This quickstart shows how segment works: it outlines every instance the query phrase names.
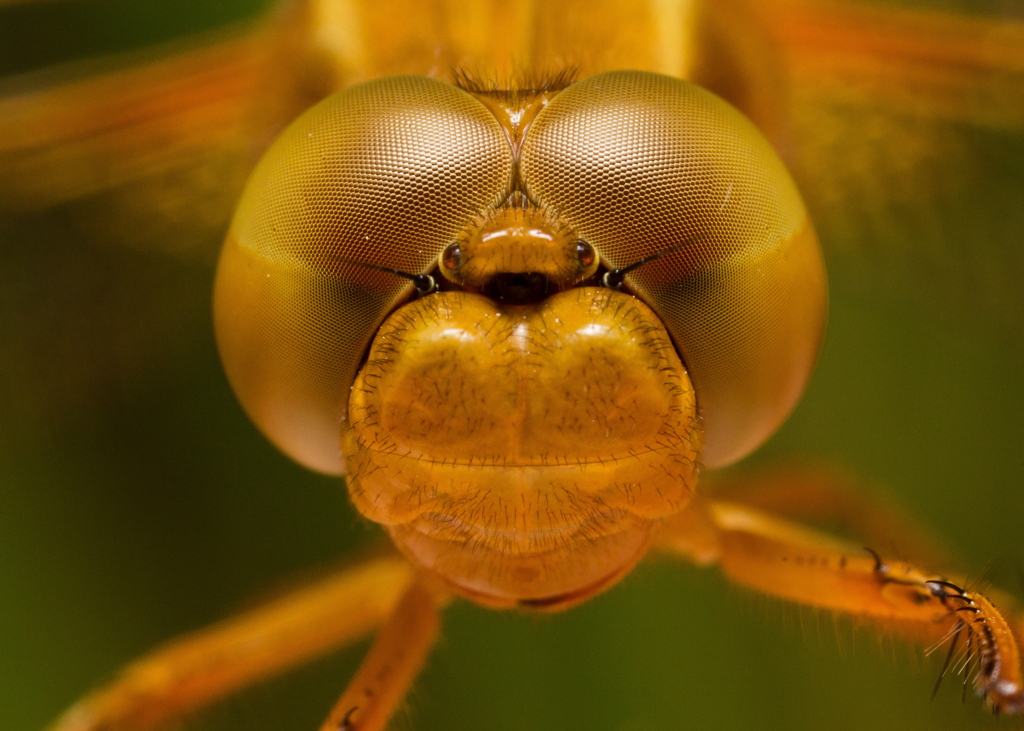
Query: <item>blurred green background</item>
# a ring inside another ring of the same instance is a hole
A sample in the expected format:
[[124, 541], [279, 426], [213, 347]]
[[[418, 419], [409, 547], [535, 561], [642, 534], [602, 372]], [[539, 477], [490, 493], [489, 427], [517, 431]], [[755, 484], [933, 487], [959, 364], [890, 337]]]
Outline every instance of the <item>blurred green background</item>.
[[[0, 730], [37, 730], [82, 692], [158, 642], [224, 616], [309, 571], [329, 567], [380, 536], [352, 512], [340, 481], [309, 474], [276, 452], [245, 418], [223, 379], [212, 338], [209, 307], [213, 257], [186, 257], [84, 241], [78, 215], [59, 209], [31, 215], [7, 215], [0, 223]], [[459, 603], [446, 613], [442, 640], [395, 727], [420, 729], [614, 729], [973, 729], [995, 725], [973, 697], [963, 706], [955, 681], [929, 702], [938, 662], [887, 638], [730, 588], [715, 572], [659, 560], [643, 566], [617, 588], [575, 610], [551, 617], [498, 613]], [[829, 260], [832, 294], [829, 330], [817, 375], [793, 418], [744, 468], [803, 458], [843, 467], [886, 489], [948, 543], [973, 573], [1021, 594], [1017, 568], [1024, 557], [1024, 353], [1019, 330], [989, 324], [1008, 320], [987, 308], [906, 290], [901, 269], [915, 262], [897, 258], [885, 277], [861, 255], [837, 255]], [[251, 0], [215, 4], [188, 2], [76, 2], [0, 7], [0, 75], [163, 40], [249, 16], [262, 7]], [[230, 699], [196, 718], [188, 729], [316, 729], [365, 650], [364, 644]], [[1017, 209], [1001, 211], [1012, 221], [1024, 216], [1024, 143], [1018, 135], [992, 133], [981, 141]], [[1011, 237], [983, 248], [1011, 247], [1004, 261], [1018, 264], [1024, 240]], [[972, 212], [987, 209], [980, 199], [959, 199], [966, 229]], [[1020, 11], [1019, 5], [991, 3], [990, 9]], [[1008, 297], [1002, 306], [1019, 309], [1021, 300]]]

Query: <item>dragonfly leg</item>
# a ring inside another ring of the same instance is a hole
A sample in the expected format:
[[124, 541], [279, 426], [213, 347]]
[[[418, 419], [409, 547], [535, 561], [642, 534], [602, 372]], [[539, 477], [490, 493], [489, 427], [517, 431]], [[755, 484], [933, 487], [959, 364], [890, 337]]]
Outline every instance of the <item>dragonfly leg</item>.
[[712, 474], [701, 481], [702, 493], [717, 499], [740, 504], [786, 519], [832, 531], [837, 530], [865, 545], [871, 545], [877, 550], [892, 553], [904, 559], [924, 562], [932, 566], [948, 566], [950, 561], [949, 553], [941, 542], [909, 514], [861, 481], [829, 466], [795, 463], [780, 465], [751, 474]]
[[829, 609], [889, 624], [895, 629], [933, 641], [965, 635], [975, 664], [975, 687], [997, 712], [1024, 713], [1024, 685], [1020, 649], [1024, 622], [1019, 614], [1003, 614], [990, 597], [935, 574], [928, 573], [907, 562], [884, 560], [877, 554], [741, 504], [697, 499], [685, 511], [668, 522], [662, 547], [705, 564], [716, 563], [732, 581], [760, 592], [810, 606]]
[[435, 640], [439, 624], [438, 607], [444, 600], [436, 588], [423, 581], [414, 581], [382, 628], [362, 665], [321, 727], [321, 731], [382, 731], [419, 672]]
[[129, 731], [148, 729], [175, 720], [223, 696], [362, 637], [390, 616], [413, 580], [414, 571], [407, 562], [394, 556], [372, 560], [300, 589], [259, 608], [168, 643], [127, 666], [109, 685], [98, 689], [81, 699], [50, 727], [47, 731]]

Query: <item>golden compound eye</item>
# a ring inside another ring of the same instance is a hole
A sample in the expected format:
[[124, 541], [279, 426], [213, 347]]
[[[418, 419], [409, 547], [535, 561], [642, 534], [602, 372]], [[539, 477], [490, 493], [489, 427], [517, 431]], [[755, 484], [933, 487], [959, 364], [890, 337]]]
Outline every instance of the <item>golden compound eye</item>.
[[823, 261], [799, 193], [773, 149], [741, 114], [717, 97], [687, 82], [647, 72], [617, 71], [584, 78], [553, 97], [526, 131], [519, 157], [519, 173], [529, 199], [555, 210], [568, 228], [595, 248], [610, 270], [642, 264], [624, 273], [622, 282], [660, 316], [679, 349], [698, 395], [705, 436], [703, 463], [710, 467], [726, 465], [751, 451], [779, 426], [796, 402], [816, 358], [823, 329], [826, 297]]
[[581, 266], [585, 269], [593, 265], [597, 256], [595, 249], [588, 243], [582, 240], [577, 240], [576, 245], [576, 252]]
[[458, 242], [453, 242], [444, 249], [441, 255], [441, 264], [445, 269], [454, 270], [458, 268], [462, 263], [463, 257], [461, 247]]
[[215, 322], [219, 348], [232, 385], [253, 421], [285, 452], [307, 466], [327, 473], [341, 473], [344, 467], [338, 447], [338, 424], [343, 421], [352, 380], [379, 324], [397, 304], [411, 295], [408, 273], [421, 294], [431, 289], [426, 272], [435, 266], [444, 247], [456, 239], [473, 217], [506, 198], [513, 167], [512, 151], [497, 119], [482, 103], [463, 90], [437, 80], [402, 75], [353, 86], [326, 99], [296, 120], [269, 149], [247, 184], [221, 256], [215, 294]]

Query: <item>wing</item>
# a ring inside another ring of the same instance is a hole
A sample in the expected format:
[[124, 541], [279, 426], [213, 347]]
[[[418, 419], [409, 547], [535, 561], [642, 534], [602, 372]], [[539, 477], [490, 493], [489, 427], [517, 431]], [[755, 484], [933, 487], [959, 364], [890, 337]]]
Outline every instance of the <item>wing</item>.
[[[955, 15], [929, 10], [902, 10], [884, 6], [790, 0], [773, 4], [762, 16], [781, 49], [790, 85], [791, 153], [835, 273], [832, 286], [895, 292], [931, 309], [936, 316], [975, 323], [1020, 342], [1024, 334], [1024, 120], [1024, 22], [1005, 17]], [[1018, 17], [1024, 19], [1024, 5], [1016, 4]]]
[[209, 232], [223, 227], [254, 159], [280, 126], [281, 108], [268, 104], [259, 92], [283, 77], [270, 64], [281, 40], [274, 26], [261, 22], [159, 49], [7, 79], [0, 89], [0, 210], [19, 211], [43, 210], [67, 203], [80, 228], [95, 230], [96, 238], [112, 239], [140, 246], [185, 250], [198, 245]]
[[[182, 248], [181, 219], [188, 218], [195, 229], [220, 230], [238, 195], [241, 182], [270, 139], [298, 112], [334, 90], [374, 77], [406, 73], [446, 76], [456, 67], [496, 77], [539, 74], [573, 64], [583, 75], [624, 66], [690, 76], [694, 63], [692, 38], [699, 33], [691, 2], [645, 2], [632, 5], [615, 0], [496, 3], [415, 2], [410, 0], [338, 2], [307, 0], [288, 4], [253, 23], [164, 46], [7, 79], [0, 83], [0, 211], [36, 210], [87, 200], [85, 216], [102, 218], [99, 237]], [[112, 225], [131, 233], [118, 236]]]

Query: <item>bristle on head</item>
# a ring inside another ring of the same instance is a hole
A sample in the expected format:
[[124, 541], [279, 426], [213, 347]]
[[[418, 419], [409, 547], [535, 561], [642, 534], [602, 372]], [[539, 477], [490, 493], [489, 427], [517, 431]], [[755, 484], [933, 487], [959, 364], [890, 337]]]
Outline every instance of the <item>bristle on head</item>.
[[559, 91], [571, 85], [576, 79], [578, 70], [571, 65], [555, 70], [534, 71], [518, 70], [508, 75], [486, 75], [472, 71], [464, 67], [455, 68], [451, 73], [453, 84], [470, 93], [502, 95], [513, 94], [539, 94]]

